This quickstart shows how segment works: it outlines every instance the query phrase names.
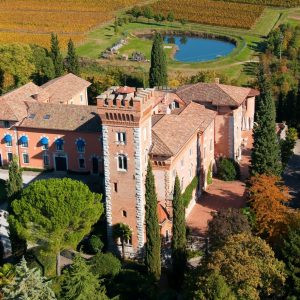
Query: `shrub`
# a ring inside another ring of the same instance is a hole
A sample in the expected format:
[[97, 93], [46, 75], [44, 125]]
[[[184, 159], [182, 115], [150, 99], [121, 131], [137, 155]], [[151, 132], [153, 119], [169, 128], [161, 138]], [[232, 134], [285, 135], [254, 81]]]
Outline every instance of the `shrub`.
[[92, 235], [89, 239], [88, 244], [88, 248], [89, 252], [95, 254], [102, 251], [104, 245], [100, 238], [98, 236], [94, 235]]
[[197, 188], [198, 184], [198, 176], [195, 176], [191, 182], [186, 188], [184, 192], [185, 193], [182, 193], [181, 197], [185, 207], [186, 208], [188, 207], [190, 202], [192, 198], [193, 191]]
[[121, 263], [117, 257], [116, 257], [111, 253], [98, 253], [91, 259], [89, 263], [91, 267], [91, 271], [100, 278], [107, 277], [113, 277], [120, 273], [121, 267]]
[[207, 176], [207, 183], [208, 185], [212, 184], [213, 180], [212, 179], [212, 162], [209, 167], [208, 173]]
[[220, 158], [218, 166], [218, 176], [221, 180], [228, 181], [232, 181], [238, 179], [240, 176], [240, 171], [238, 163], [231, 159], [227, 158]]

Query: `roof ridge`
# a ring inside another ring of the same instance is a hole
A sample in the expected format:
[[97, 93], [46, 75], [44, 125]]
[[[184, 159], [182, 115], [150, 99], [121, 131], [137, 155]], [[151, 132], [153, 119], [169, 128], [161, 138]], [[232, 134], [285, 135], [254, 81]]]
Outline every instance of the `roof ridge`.
[[[222, 91], [222, 93], [226, 94], [230, 99], [238, 105], [240, 105], [240, 102], [239, 104], [237, 100], [236, 102], [236, 100], [232, 98], [232, 96], [228, 94], [225, 90], [223, 90], [220, 83], [212, 83], [215, 85]], [[227, 85], [225, 86], [229, 86], [231, 85]], [[234, 87], [233, 85], [232, 87]]]
[[159, 134], [155, 133], [155, 132], [152, 128], [152, 134], [156, 136], [156, 137], [163, 145], [166, 149], [167, 150], [168, 150], [171, 155], [174, 155], [173, 151], [170, 150], [170, 149], [165, 143], [158, 135]]

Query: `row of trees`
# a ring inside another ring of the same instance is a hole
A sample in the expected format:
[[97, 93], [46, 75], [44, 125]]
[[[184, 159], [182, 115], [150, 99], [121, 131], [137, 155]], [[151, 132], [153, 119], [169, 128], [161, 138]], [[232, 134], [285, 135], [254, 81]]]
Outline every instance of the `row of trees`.
[[136, 18], [136, 22], [137, 21], [139, 17], [143, 17], [147, 19], [148, 19], [148, 23], [151, 19], [153, 19], [157, 22], [162, 22], [166, 20], [169, 22], [173, 22], [174, 20], [174, 13], [171, 11], [170, 10], [166, 16], [165, 15], [161, 13], [155, 14], [153, 9], [151, 6], [141, 7], [136, 6], [126, 12], [129, 14], [135, 18]]
[[69, 39], [67, 56], [64, 59], [59, 46], [59, 41], [57, 35], [53, 34], [51, 36], [51, 46], [50, 50], [41, 47], [36, 45], [10, 44], [0, 46], [0, 93], [4, 93], [10, 90], [26, 83], [31, 80], [39, 85], [43, 84], [51, 79], [62, 75], [66, 72], [70, 72], [76, 75], [80, 75], [79, 62], [72, 40]]

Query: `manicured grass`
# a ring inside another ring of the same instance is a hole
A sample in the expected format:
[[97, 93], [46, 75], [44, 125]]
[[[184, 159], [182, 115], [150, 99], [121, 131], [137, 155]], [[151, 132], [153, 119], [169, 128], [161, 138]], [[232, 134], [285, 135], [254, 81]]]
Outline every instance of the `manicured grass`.
[[[176, 76], [178, 72], [188, 76], [194, 74], [200, 70], [214, 70], [219, 73], [226, 75], [230, 80], [234, 80], [238, 84], [246, 84], [253, 79], [253, 73], [247, 64], [258, 61], [259, 45], [273, 28], [284, 22], [289, 18], [291, 13], [295, 13], [295, 9], [266, 8], [264, 12], [252, 29], [248, 30], [242, 29], [191, 23], [183, 25], [178, 22], [169, 23], [169, 22], [158, 23], [140, 18], [138, 22], [126, 24], [119, 28], [118, 34], [115, 34], [112, 24], [107, 24], [90, 33], [87, 37], [87, 42], [78, 47], [78, 55], [93, 58], [98, 58], [103, 51], [117, 42], [124, 37], [128, 37], [128, 44], [122, 47], [119, 52], [129, 56], [135, 51], [139, 51], [145, 54], [146, 58], [150, 59], [151, 42], [137, 38], [135, 34], [149, 32], [155, 30], [161, 30], [191, 32], [203, 32], [218, 36], [225, 35], [234, 38], [237, 42], [237, 48], [229, 55], [209, 62], [193, 63], [184, 63], [175, 61], [171, 57], [172, 50], [167, 48], [166, 52], [168, 56], [168, 66], [170, 77]], [[149, 67], [149, 63], [141, 63], [113, 59], [111, 60], [101, 60], [101, 63], [124, 67], [133, 66], [140, 67], [147, 72]]]

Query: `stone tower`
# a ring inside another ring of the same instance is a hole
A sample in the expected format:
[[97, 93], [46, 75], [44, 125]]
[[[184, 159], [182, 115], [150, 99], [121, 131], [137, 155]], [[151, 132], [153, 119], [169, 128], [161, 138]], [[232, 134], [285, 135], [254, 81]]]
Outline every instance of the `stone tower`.
[[[113, 236], [113, 225], [120, 223], [128, 224], [132, 231], [132, 238], [126, 242], [125, 253], [129, 256], [133, 256], [139, 253], [142, 253], [145, 242], [145, 197], [144, 184], [148, 160], [148, 154], [152, 143], [151, 134], [151, 121], [154, 93], [154, 89], [138, 89], [127, 87], [113, 87], [97, 97], [98, 112], [102, 122], [103, 146], [105, 185], [107, 226], [108, 240], [110, 246], [116, 245]], [[116, 244], [120, 249], [120, 241]]]

